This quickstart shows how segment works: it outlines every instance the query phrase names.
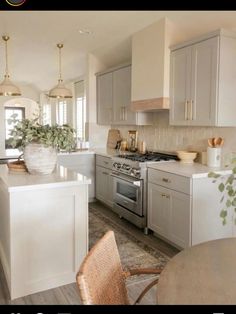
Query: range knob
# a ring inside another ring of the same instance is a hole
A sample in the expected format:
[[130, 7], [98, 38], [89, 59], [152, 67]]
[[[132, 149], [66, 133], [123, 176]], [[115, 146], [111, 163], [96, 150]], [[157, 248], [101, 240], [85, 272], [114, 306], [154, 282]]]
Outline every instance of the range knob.
[[132, 175], [138, 178], [140, 177], [140, 170], [138, 169], [133, 168], [131, 171], [131, 175]]
[[129, 171], [131, 168], [129, 165], [125, 164], [123, 164], [122, 167], [124, 170]]
[[113, 168], [117, 169], [118, 171], [121, 167], [121, 164], [116, 162], [113, 164]]

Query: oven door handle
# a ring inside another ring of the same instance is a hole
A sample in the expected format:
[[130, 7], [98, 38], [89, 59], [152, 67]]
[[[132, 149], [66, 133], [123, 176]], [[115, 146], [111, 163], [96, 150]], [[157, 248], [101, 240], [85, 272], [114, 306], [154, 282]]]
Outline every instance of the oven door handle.
[[110, 175], [115, 178], [119, 178], [118, 179], [126, 181], [136, 186], [140, 187], [141, 185], [141, 180], [136, 180], [130, 179], [121, 175], [117, 174], [115, 174], [111, 173]]

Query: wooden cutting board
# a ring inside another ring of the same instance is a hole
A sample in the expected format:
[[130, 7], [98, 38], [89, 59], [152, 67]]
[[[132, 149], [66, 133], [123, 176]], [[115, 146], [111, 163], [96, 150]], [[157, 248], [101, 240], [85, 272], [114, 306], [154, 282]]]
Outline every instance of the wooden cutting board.
[[109, 148], [115, 149], [117, 145], [117, 142], [120, 141], [121, 141], [121, 137], [120, 132], [118, 129], [111, 129], [108, 131], [107, 146]]

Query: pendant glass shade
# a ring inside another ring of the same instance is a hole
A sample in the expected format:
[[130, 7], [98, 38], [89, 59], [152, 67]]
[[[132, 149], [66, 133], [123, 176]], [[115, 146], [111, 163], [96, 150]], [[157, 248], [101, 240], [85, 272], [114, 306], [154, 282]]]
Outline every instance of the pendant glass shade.
[[61, 48], [63, 48], [63, 44], [57, 44], [57, 46], [59, 49], [59, 76], [58, 83], [54, 88], [49, 91], [49, 95], [48, 96], [52, 98], [72, 98], [72, 91], [71, 93], [70, 89], [66, 88], [63, 82], [61, 75]]
[[11, 82], [9, 77], [8, 70], [8, 63], [7, 46], [7, 41], [9, 40], [9, 36], [2, 36], [2, 38], [5, 42], [6, 46], [6, 68], [4, 78], [2, 82], [0, 84], [0, 96], [21, 96], [21, 94], [20, 90], [16, 85]]

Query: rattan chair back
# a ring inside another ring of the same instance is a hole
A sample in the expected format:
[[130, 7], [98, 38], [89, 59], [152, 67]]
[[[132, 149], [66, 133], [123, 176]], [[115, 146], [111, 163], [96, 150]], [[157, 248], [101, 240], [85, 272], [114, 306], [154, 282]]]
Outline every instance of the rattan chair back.
[[82, 263], [76, 277], [80, 296], [83, 304], [97, 305], [102, 304], [129, 304], [128, 296], [125, 284], [125, 280], [118, 250], [113, 231], [108, 231], [94, 246], [89, 252]]

